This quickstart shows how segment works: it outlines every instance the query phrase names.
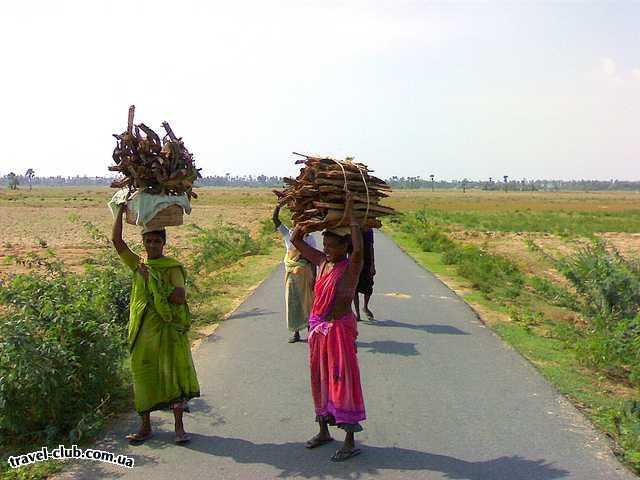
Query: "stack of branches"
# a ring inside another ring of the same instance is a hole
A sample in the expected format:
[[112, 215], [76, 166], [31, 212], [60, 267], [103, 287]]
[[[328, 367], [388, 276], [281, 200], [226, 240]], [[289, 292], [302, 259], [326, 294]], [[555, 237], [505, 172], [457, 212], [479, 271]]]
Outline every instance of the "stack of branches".
[[193, 156], [186, 148], [181, 138], [177, 138], [167, 122], [161, 123], [167, 134], [161, 139], [153, 130], [142, 123], [137, 125], [133, 124], [135, 106], [130, 106], [129, 110], [127, 130], [119, 135], [113, 134], [117, 141], [112, 157], [116, 165], [108, 167], [110, 171], [119, 172], [124, 176], [113, 181], [110, 187], [117, 188], [128, 188], [131, 193], [138, 191], [152, 194], [179, 195], [187, 194], [188, 198], [197, 198], [196, 194], [192, 191], [193, 183], [197, 178], [201, 178], [200, 169], [195, 168]]
[[280, 205], [286, 205], [291, 211], [294, 225], [300, 225], [305, 233], [347, 225], [344, 216], [345, 190], [352, 192], [354, 201], [353, 217], [364, 226], [371, 228], [381, 228], [379, 217], [396, 213], [393, 208], [379, 205], [380, 200], [390, 195], [391, 189], [384, 181], [371, 175], [366, 165], [353, 162], [352, 157], [339, 161], [326, 157], [313, 157], [292, 152], [305, 158], [295, 163], [305, 165], [296, 179], [284, 178], [286, 185], [282, 191], [274, 190]]

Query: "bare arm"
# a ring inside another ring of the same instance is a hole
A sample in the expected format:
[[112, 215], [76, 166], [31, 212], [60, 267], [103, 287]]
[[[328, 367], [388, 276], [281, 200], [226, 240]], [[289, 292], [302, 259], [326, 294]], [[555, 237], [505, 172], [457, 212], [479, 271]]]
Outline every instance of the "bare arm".
[[348, 284], [349, 288], [355, 288], [357, 284], [363, 264], [363, 256], [362, 233], [360, 226], [352, 216], [353, 204], [353, 196], [351, 192], [346, 192], [345, 215], [345, 221], [349, 222], [351, 230], [352, 253], [349, 257], [349, 264], [347, 268], [348, 280]]
[[291, 242], [301, 254], [302, 256], [316, 266], [320, 266], [326, 259], [326, 257], [324, 253], [310, 246], [301, 239], [303, 234], [302, 229], [297, 225], [292, 232], [290, 240]]
[[170, 281], [174, 288], [168, 299], [170, 303], [180, 305], [186, 303], [186, 293], [185, 280], [184, 275], [182, 269], [178, 268], [172, 268], [170, 271]]
[[119, 254], [123, 252], [128, 252], [133, 254], [123, 239], [122, 233], [123, 231], [123, 216], [126, 209], [126, 205], [122, 204], [119, 208], [113, 227], [112, 234], [112, 242], [116, 250]]
[[277, 205], [274, 210], [273, 213], [272, 220], [276, 229], [281, 225], [281, 222], [279, 218], [280, 206], [281, 205]]

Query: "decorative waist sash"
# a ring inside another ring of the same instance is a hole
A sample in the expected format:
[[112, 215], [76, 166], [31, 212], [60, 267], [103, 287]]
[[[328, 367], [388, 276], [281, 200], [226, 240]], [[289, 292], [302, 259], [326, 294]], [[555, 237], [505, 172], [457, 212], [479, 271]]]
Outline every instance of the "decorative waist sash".
[[324, 320], [318, 315], [311, 315], [309, 319], [309, 329], [308, 341], [311, 341], [314, 335], [319, 334], [326, 336], [329, 333], [330, 329], [334, 327], [337, 322], [346, 324], [345, 319], [347, 319], [352, 316], [353, 316], [353, 312], [349, 311], [342, 316], [338, 318], [331, 321]]

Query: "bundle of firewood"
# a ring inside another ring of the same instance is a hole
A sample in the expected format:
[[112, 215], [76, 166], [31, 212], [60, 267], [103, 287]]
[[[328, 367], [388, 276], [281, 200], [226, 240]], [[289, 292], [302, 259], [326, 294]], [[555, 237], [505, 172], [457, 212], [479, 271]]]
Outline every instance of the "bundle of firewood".
[[381, 228], [379, 217], [396, 213], [393, 208], [379, 205], [380, 200], [390, 195], [391, 189], [384, 181], [371, 175], [366, 165], [354, 162], [352, 158], [339, 161], [329, 158], [314, 157], [293, 153], [305, 157], [295, 163], [304, 165], [296, 179], [284, 178], [286, 186], [282, 191], [274, 190], [280, 205], [286, 205], [291, 211], [294, 225], [301, 225], [305, 233], [347, 225], [344, 215], [345, 190], [352, 192], [354, 201], [353, 216], [364, 226], [371, 228]]
[[135, 107], [131, 106], [129, 110], [127, 130], [119, 135], [114, 134], [117, 143], [112, 156], [116, 165], [108, 167], [110, 171], [119, 172], [124, 176], [113, 181], [110, 187], [117, 188], [128, 188], [131, 192], [138, 191], [152, 194], [179, 195], [187, 194], [189, 198], [198, 198], [192, 190], [193, 182], [201, 176], [198, 169], [194, 166], [193, 156], [186, 148], [181, 138], [177, 138], [166, 121], [162, 125], [166, 132], [162, 140], [153, 130], [142, 123], [137, 125], [133, 123]]

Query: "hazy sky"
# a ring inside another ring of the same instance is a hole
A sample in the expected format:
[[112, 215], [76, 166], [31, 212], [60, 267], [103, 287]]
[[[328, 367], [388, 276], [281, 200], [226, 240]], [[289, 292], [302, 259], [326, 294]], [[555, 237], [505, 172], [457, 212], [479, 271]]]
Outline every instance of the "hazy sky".
[[457, 3], [406, 1], [168, 1], [36, 1], [4, 2], [0, 11], [1, 74], [0, 79], [0, 127], [3, 139], [0, 157], [0, 175], [33, 167], [39, 175], [106, 175], [115, 141], [110, 134], [124, 130], [128, 105], [136, 104], [136, 119], [158, 130], [165, 119], [185, 141], [205, 174], [294, 174], [292, 150], [337, 156], [353, 155], [385, 177], [435, 174], [437, 178], [490, 177], [640, 179], [640, 2], [594, 3]]

